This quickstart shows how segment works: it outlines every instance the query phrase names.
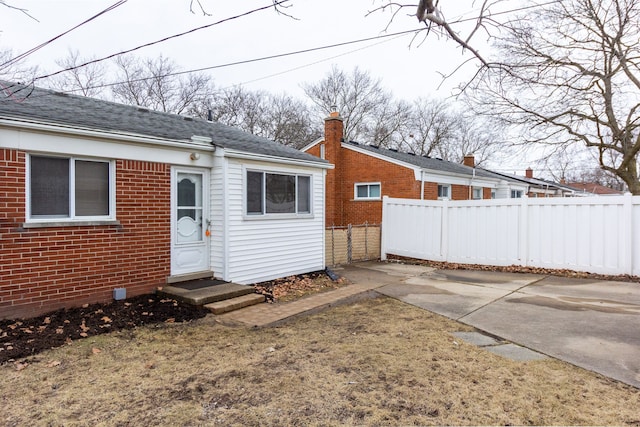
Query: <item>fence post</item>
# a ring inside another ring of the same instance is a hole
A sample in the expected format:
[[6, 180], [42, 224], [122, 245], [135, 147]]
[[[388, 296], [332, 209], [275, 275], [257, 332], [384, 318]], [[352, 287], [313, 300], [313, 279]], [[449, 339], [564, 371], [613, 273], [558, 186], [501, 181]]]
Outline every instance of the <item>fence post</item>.
[[347, 232], [347, 263], [350, 264], [352, 263], [352, 225], [348, 223]]
[[365, 249], [364, 247], [365, 252], [364, 257], [366, 262], [368, 259], [368, 240], [367, 236], [368, 228], [368, 221], [365, 221], [364, 225], [365, 227], [365, 234], [364, 238], [365, 242]]
[[633, 225], [633, 197], [631, 193], [628, 192], [624, 194], [623, 211], [623, 222], [617, 226], [622, 227], [624, 251], [625, 256], [623, 268], [627, 274], [632, 275], [634, 267], [633, 263], [634, 257], [633, 232], [634, 234]]
[[335, 238], [334, 233], [335, 227], [336, 226], [332, 225], [331, 230], [331, 250], [332, 264], [330, 265], [334, 266], [335, 264]]
[[442, 202], [442, 207], [441, 230], [441, 237], [440, 250], [443, 261], [449, 262], [448, 246], [449, 244], [449, 200], [445, 198]]
[[386, 239], [384, 231], [386, 229], [385, 225], [385, 221], [388, 221], [387, 215], [388, 203], [388, 196], [383, 196], [382, 209], [382, 220], [380, 226], [381, 227], [380, 232], [380, 257], [381, 261], [387, 261], [386, 252]]
[[529, 208], [529, 201], [527, 195], [523, 195], [520, 204], [520, 213], [519, 217], [520, 219], [518, 235], [518, 248], [519, 252], [518, 256], [521, 266], [528, 266], [528, 255], [529, 245], [530, 245], [528, 232], [529, 226], [528, 220]]

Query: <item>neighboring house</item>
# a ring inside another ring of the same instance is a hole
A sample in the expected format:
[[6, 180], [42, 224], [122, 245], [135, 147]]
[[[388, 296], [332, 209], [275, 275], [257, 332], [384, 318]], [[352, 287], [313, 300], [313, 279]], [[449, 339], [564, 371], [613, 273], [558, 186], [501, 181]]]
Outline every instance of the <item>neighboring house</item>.
[[128, 296], [147, 293], [166, 283], [212, 276], [243, 285], [324, 268], [324, 171], [332, 166], [327, 161], [218, 123], [2, 82], [0, 104], [0, 318], [35, 315], [63, 307], [111, 299], [113, 288], [126, 288]]
[[524, 176], [515, 175], [500, 173], [498, 174], [507, 178], [525, 183], [528, 187], [528, 190], [524, 193], [520, 195], [514, 195], [514, 197], [520, 197], [524, 195], [535, 198], [540, 197], [571, 197], [576, 195], [576, 189], [566, 184], [554, 182], [533, 177], [533, 171], [531, 168], [527, 168]]
[[575, 189], [577, 195], [586, 195], [590, 196], [597, 195], [622, 195], [623, 192], [592, 182], [573, 182], [571, 183], [566, 183], [566, 185]]
[[326, 160], [335, 165], [335, 169], [327, 171], [326, 186], [326, 226], [342, 226], [350, 224], [374, 223], [379, 224], [382, 218], [382, 196], [399, 198], [422, 199], [432, 200], [441, 199], [464, 200], [473, 199], [510, 198], [513, 193], [526, 194], [528, 184], [474, 166], [473, 156], [465, 156], [465, 165], [373, 146], [343, 141], [343, 121], [338, 113], [332, 113], [325, 121], [325, 136], [307, 146], [302, 150]]

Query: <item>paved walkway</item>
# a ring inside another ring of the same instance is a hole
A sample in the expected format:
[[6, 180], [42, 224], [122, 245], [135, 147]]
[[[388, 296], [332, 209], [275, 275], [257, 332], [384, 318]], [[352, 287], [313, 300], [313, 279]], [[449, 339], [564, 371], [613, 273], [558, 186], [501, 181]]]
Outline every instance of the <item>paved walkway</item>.
[[460, 270], [450, 271], [430, 268], [381, 263], [365, 263], [348, 266], [344, 272], [345, 277], [351, 278], [352, 272], [357, 276], [361, 270], [376, 271], [382, 284], [391, 276], [403, 275], [401, 283], [386, 285], [375, 289], [380, 293], [467, 324], [495, 336], [535, 351], [570, 363], [640, 388], [640, 284], [589, 279], [573, 279], [543, 275]]
[[[541, 275], [476, 271], [445, 271], [426, 267], [388, 263], [367, 262], [347, 266], [335, 271], [351, 281], [352, 285], [287, 303], [257, 305], [216, 317], [219, 321], [260, 327], [271, 325], [291, 317], [327, 307], [373, 290], [380, 293], [467, 324], [526, 350], [530, 350], [562, 360], [640, 388], [640, 284], [562, 278]], [[489, 342], [488, 350], [520, 351], [512, 346], [501, 348]], [[482, 347], [483, 336], [465, 337], [471, 340], [477, 339]], [[532, 354], [520, 353], [521, 360], [528, 360]]]
[[424, 267], [403, 265], [385, 264], [391, 269], [397, 269], [399, 274], [381, 275], [379, 271], [360, 267], [380, 264], [376, 262], [359, 264], [357, 268], [352, 266], [334, 268], [336, 273], [349, 279], [352, 284], [338, 289], [309, 296], [291, 302], [274, 304], [259, 304], [217, 316], [216, 319], [224, 323], [242, 324], [257, 327], [268, 326], [294, 316], [310, 312], [330, 306], [358, 295], [388, 285], [400, 285], [406, 278], [406, 272], [418, 274], [424, 271]]
[[291, 302], [272, 304], [259, 304], [217, 316], [215, 318], [223, 323], [230, 323], [243, 324], [255, 327], [262, 327], [271, 325], [288, 318], [331, 306], [339, 302], [371, 290], [380, 285], [373, 286], [365, 284], [353, 284], [334, 290], [316, 294], [297, 300]]

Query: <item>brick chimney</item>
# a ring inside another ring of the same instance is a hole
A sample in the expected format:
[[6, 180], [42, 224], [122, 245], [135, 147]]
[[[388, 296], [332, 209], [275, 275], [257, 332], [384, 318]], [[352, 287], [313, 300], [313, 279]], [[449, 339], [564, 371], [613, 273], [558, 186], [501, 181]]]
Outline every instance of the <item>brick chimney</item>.
[[325, 221], [326, 226], [338, 225], [342, 225], [342, 193], [340, 183], [342, 181], [341, 156], [341, 143], [343, 139], [344, 131], [344, 124], [342, 118], [334, 106], [331, 112], [325, 120], [324, 132], [325, 132], [323, 144], [324, 148], [325, 159], [336, 167], [327, 171], [326, 179], [325, 210], [326, 214]]
[[463, 160], [463, 164], [470, 167], [475, 168], [475, 159], [473, 154], [469, 154], [465, 155]]
[[525, 172], [525, 176], [528, 178], [533, 178], [533, 171], [530, 167], [528, 168], [527, 168]]

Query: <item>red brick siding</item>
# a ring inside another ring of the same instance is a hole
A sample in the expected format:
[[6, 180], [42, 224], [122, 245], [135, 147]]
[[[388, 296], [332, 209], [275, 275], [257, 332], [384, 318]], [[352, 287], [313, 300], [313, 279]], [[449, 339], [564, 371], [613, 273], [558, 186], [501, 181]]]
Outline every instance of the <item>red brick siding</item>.
[[366, 222], [380, 224], [382, 219], [382, 201], [368, 201], [354, 200], [354, 185], [358, 183], [381, 182], [381, 194], [391, 197], [400, 198], [420, 198], [420, 182], [415, 179], [413, 170], [379, 159], [347, 149], [341, 149], [341, 155], [342, 175], [340, 185], [342, 192], [335, 217], [340, 221], [335, 225], [358, 224]]
[[309, 148], [306, 152], [317, 157], [321, 157], [320, 154], [320, 146], [323, 144], [319, 143]]
[[164, 283], [170, 272], [170, 166], [165, 164], [120, 160], [116, 161], [116, 217], [121, 225], [99, 226], [77, 226], [21, 229], [21, 225], [25, 220], [25, 153], [9, 150], [0, 150], [0, 191], [3, 195], [0, 204], [0, 318], [33, 316], [60, 308], [111, 300], [113, 287], [126, 287], [128, 296], [151, 292], [155, 287]]
[[[343, 134], [343, 122], [338, 116], [332, 116], [325, 119], [325, 141], [310, 148], [307, 153], [320, 157], [320, 145], [325, 144], [325, 159], [335, 165], [335, 169], [327, 171], [326, 180], [326, 226], [369, 223], [382, 223], [382, 201], [354, 201], [354, 183], [381, 182], [381, 194], [395, 198], [420, 199], [421, 182], [415, 179], [414, 170], [349, 149], [340, 147]], [[456, 200], [467, 200], [472, 198], [469, 186], [459, 185], [451, 185], [451, 199]], [[424, 182], [424, 200], [438, 200], [438, 182]], [[491, 188], [483, 188], [483, 197], [487, 199], [491, 198]], [[473, 157], [469, 156], [468, 161], [472, 161]]]

